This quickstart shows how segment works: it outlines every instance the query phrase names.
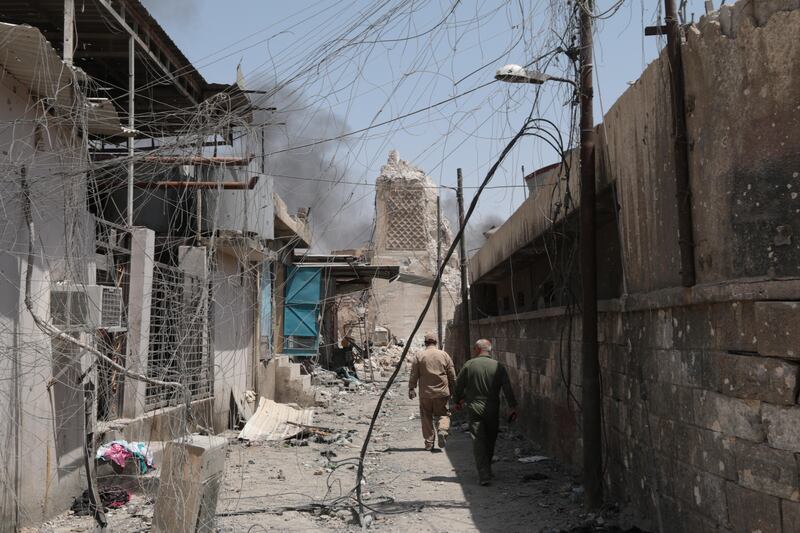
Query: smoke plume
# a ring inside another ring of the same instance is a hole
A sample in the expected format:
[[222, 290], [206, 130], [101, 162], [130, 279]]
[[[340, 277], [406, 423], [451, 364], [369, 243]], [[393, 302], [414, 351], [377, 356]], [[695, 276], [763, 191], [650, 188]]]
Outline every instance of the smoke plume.
[[[480, 205], [466, 226], [465, 237], [467, 256], [471, 256], [487, 241], [484, 233], [503, 224], [504, 219], [498, 215], [490, 213], [481, 213]], [[442, 189], [441, 203], [443, 216], [448, 219], [454, 235], [458, 230], [459, 224], [457, 200], [454, 192], [448, 189]], [[469, 207], [465, 204], [465, 210]]]
[[[270, 96], [258, 105], [264, 107], [276, 107], [276, 111], [257, 111], [254, 124], [265, 124], [265, 148], [267, 155], [265, 171], [273, 176], [276, 191], [286, 203], [291, 213], [301, 208], [310, 208], [310, 221], [313, 238], [312, 249], [317, 252], [360, 247], [369, 241], [372, 227], [374, 202], [374, 188], [339, 182], [363, 181], [363, 176], [348, 173], [351, 148], [346, 140], [340, 139], [304, 148], [282, 152], [286, 149], [310, 144], [323, 139], [332, 139], [350, 130], [347, 123], [329, 110], [318, 107], [299, 91], [284, 88], [277, 90], [269, 90]], [[369, 182], [374, 182], [374, 176], [370, 176]]]

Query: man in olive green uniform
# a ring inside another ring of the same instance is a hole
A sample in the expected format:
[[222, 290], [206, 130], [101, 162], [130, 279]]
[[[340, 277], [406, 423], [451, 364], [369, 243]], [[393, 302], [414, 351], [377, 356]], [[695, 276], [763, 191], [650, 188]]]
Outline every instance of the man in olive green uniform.
[[426, 348], [413, 359], [409, 384], [408, 397], [413, 400], [416, 396], [416, 388], [419, 383], [419, 400], [422, 431], [426, 450], [433, 451], [435, 432], [438, 433], [438, 444], [441, 449], [445, 447], [450, 425], [450, 412], [448, 406], [448, 402], [455, 385], [455, 372], [452, 360], [448, 354], [436, 347], [438, 342], [435, 333], [426, 333], [424, 340]]
[[509, 407], [508, 415], [510, 420], [516, 416], [516, 402], [506, 368], [491, 357], [492, 344], [488, 340], [482, 339], [476, 342], [475, 357], [465, 363], [458, 375], [453, 401], [459, 406], [465, 402], [469, 418], [469, 429], [473, 444], [473, 449], [480, 485], [488, 485], [493, 476], [491, 468], [495, 445], [499, 427], [500, 390], [502, 390]]

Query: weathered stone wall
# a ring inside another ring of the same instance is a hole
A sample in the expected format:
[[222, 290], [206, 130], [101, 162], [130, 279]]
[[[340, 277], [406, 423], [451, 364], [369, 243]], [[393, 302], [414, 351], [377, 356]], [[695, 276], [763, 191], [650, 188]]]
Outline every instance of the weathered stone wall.
[[800, 3], [796, 0], [739, 2], [723, 11], [719, 21], [705, 18], [698, 28], [688, 32], [684, 56], [691, 156], [690, 165], [698, 281], [719, 281], [732, 278], [762, 276], [778, 277], [797, 276], [800, 272], [800, 85]]
[[[800, 352], [785, 340], [800, 336], [800, 303], [746, 298], [782, 298], [798, 292], [798, 282], [787, 282], [779, 286], [729, 285], [723, 292], [693, 291], [688, 297], [680, 291], [652, 294], [634, 301], [606, 301], [601, 304], [600, 347], [603, 390], [605, 481], [608, 499], [635, 509], [643, 526], [655, 532], [658, 508], [666, 531], [797, 531], [800, 506], [800, 408], [797, 404]], [[542, 443], [550, 453], [579, 467], [581, 462], [580, 415], [581, 388], [580, 341], [580, 315], [570, 317], [562, 307], [476, 321], [471, 324], [473, 338], [485, 337], [493, 341], [496, 357], [507, 365], [521, 405], [520, 423], [524, 431]], [[460, 367], [464, 360], [458, 326], [450, 328], [448, 347]]]
[[[684, 51], [697, 286], [687, 289], [680, 288], [668, 65], [663, 54], [609, 111], [599, 129], [599, 183], [613, 183], [617, 192], [624, 291], [619, 299], [600, 301], [600, 348], [603, 388], [604, 480], [608, 498], [637, 511], [645, 528], [656, 531], [659, 516], [665, 532], [729, 531], [800, 532], [800, 406], [797, 399], [800, 362], [800, 134], [800, 4], [797, 0], [739, 1], [689, 29]], [[471, 324], [471, 338], [487, 337], [494, 342], [497, 358], [508, 366], [521, 403], [521, 426], [554, 455], [580, 467], [581, 329], [579, 312], [559, 307], [480, 319]], [[510, 224], [489, 239], [487, 251], [516, 243], [506, 254], [483, 254], [471, 263], [475, 283], [498, 283], [485, 278], [525, 243], [534, 242], [547, 228], [528, 234]], [[465, 357], [457, 314], [448, 334], [448, 348], [460, 366]]]
[[[736, 2], [688, 29], [683, 49], [695, 257], [698, 282], [715, 282], [735, 278], [765, 276], [776, 277], [797, 276], [800, 271], [800, 162], [800, 83], [800, 2], [794, 0]], [[598, 154], [605, 180], [616, 183], [620, 207], [620, 231], [629, 292], [649, 291], [680, 284], [674, 172], [669, 67], [665, 51], [609, 109], [599, 130], [602, 140]]]

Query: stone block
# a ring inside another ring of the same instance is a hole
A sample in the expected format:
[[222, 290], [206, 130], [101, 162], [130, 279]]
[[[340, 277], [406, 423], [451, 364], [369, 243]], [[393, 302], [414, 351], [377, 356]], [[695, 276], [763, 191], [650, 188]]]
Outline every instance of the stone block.
[[709, 387], [730, 396], [747, 399], [754, 399], [781, 405], [793, 405], [797, 397], [798, 387], [798, 373], [800, 366], [777, 359], [765, 357], [719, 353], [708, 354], [709, 362], [706, 369], [706, 382]]
[[675, 443], [676, 433], [675, 429], [676, 421], [650, 414], [649, 419], [649, 435], [641, 435], [640, 439], [647, 439], [646, 442], [652, 439], [652, 444], [653, 448], [671, 457], [675, 456], [676, 447]]
[[800, 406], [787, 407], [764, 404], [762, 410], [763, 423], [766, 429], [767, 440], [772, 447], [793, 452], [800, 452]]
[[721, 351], [755, 351], [757, 343], [757, 326], [755, 318], [755, 306], [753, 301], [740, 301], [714, 304], [709, 307], [711, 320], [714, 325], [714, 334], [712, 346]]
[[649, 326], [650, 340], [651, 346], [661, 349], [669, 349], [673, 348], [674, 323], [673, 324], [672, 309], [659, 309], [651, 319]]
[[158, 497], [155, 506], [152, 529], [153, 533], [210, 533], [214, 531], [217, 498], [225, 464], [227, 443], [224, 437], [192, 435], [167, 444], [161, 474]]
[[759, 355], [774, 356], [800, 360], [800, 351], [797, 340], [800, 336], [800, 302], [788, 302], [771, 301], [767, 302], [755, 302], [755, 313], [757, 328], [757, 347]]
[[679, 462], [675, 464], [675, 497], [688, 504], [693, 510], [706, 516], [721, 524], [727, 523], [728, 517], [728, 509], [725, 494], [725, 485], [727, 481], [723, 478], [706, 473]]
[[706, 472], [732, 480], [736, 480], [736, 473], [734, 457], [734, 438], [726, 436], [720, 433], [687, 424], [675, 423], [673, 431], [674, 452], [676, 458]]
[[726, 485], [725, 490], [729, 512], [729, 518], [733, 531], [744, 533], [760, 532], [764, 533], [781, 531], [781, 511], [779, 498], [742, 487], [729, 481]]
[[797, 533], [800, 529], [800, 503], [783, 500], [781, 503], [782, 507], [782, 513], [783, 533]]
[[654, 350], [653, 357], [648, 360], [648, 366], [642, 369], [646, 379], [679, 385], [697, 387], [702, 384], [702, 371], [701, 358], [698, 352], [692, 351], [666, 350]]
[[709, 306], [705, 305], [692, 305], [694, 306], [681, 307], [673, 309], [673, 347], [684, 350], [705, 349], [712, 344], [714, 336], [716, 332], [712, 322]]
[[800, 476], [794, 454], [790, 452], [774, 449], [763, 444], [755, 444], [741, 440], [737, 440], [735, 445], [736, 469], [739, 484], [745, 487], [793, 501], [800, 501]]
[[[685, 507], [687, 506], [680, 501], [671, 497], [660, 497], [661, 515], [665, 532], [676, 533], [692, 533], [687, 530], [686, 526]], [[652, 517], [651, 527], [646, 531], [658, 531], [657, 524], [655, 517]]]
[[675, 420], [687, 422], [694, 422], [694, 404], [693, 389], [677, 385], [673, 385], [665, 383], [650, 383], [645, 385], [648, 402], [648, 408], [651, 413]]
[[603, 391], [606, 396], [615, 399], [625, 401], [629, 400], [630, 396], [628, 378], [625, 374], [611, 371], [605, 371], [603, 374]]
[[743, 400], [722, 395], [714, 392], [694, 390], [694, 415], [696, 424], [700, 426], [725, 435], [738, 437], [755, 442], [762, 442], [766, 438], [761, 418], [761, 402], [752, 400]]

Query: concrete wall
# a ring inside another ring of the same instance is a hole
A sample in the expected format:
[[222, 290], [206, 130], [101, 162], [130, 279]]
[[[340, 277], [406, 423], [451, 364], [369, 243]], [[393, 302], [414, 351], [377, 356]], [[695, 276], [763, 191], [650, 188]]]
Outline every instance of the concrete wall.
[[[786, 277], [800, 274], [800, 137], [800, 38], [800, 2], [791, 1], [741, 2], [724, 10], [721, 22], [705, 19], [697, 30], [689, 32], [685, 55], [687, 94], [690, 110], [688, 121], [692, 145], [691, 169], [698, 281], [711, 282], [737, 277]], [[726, 21], [736, 14], [734, 23]]]
[[[30, 187], [31, 208], [35, 229], [31, 298], [36, 312], [42, 317], [49, 316], [50, 283], [68, 280], [80, 283], [88, 282], [88, 266], [83, 260], [92, 252], [94, 227], [85, 210], [85, 176], [86, 154], [72, 134], [72, 130], [47, 123], [54, 117], [39, 115], [25, 88], [4, 72], [0, 79], [0, 186], [0, 376], [0, 415], [4, 421], [0, 431], [0, 530], [5, 531], [41, 520], [63, 510], [80, 490], [83, 471], [83, 395], [79, 380], [82, 358], [72, 347], [55, 344], [36, 327], [24, 303], [29, 237], [23, 214], [24, 198], [22, 183], [26, 181]], [[57, 375], [53, 387], [47, 388], [48, 379]]]
[[213, 287], [212, 297], [214, 328], [213, 343], [215, 352], [214, 371], [214, 429], [218, 432], [227, 428], [232, 393], [237, 398], [243, 398], [247, 388], [248, 368], [253, 362], [255, 314], [255, 298], [257, 294], [253, 276], [241, 273], [239, 258], [218, 252], [216, 270], [212, 273]]

